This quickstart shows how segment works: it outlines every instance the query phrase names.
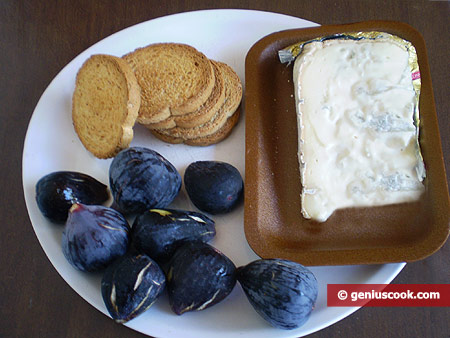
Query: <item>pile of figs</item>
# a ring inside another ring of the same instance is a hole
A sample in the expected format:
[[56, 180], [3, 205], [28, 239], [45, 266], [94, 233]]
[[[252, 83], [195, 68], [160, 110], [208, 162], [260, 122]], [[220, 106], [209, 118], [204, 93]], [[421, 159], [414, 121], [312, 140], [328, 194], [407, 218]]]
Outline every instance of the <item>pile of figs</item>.
[[102, 271], [101, 291], [105, 305], [115, 322], [124, 323], [141, 314], [151, 307], [163, 292], [167, 292], [171, 308], [177, 316], [190, 311], [201, 311], [218, 303], [227, 297], [239, 282], [250, 303], [261, 316], [273, 326], [283, 329], [294, 329], [304, 324], [309, 317], [317, 299], [317, 281], [312, 272], [300, 264], [280, 259], [260, 259], [239, 268], [224, 254], [208, 243], [216, 235], [215, 222], [207, 214], [227, 213], [238, 205], [243, 198], [243, 180], [237, 169], [227, 163], [215, 161], [201, 161], [192, 163], [187, 167], [184, 178], [186, 190], [192, 202], [202, 212], [174, 209], [169, 206], [180, 191], [182, 183], [181, 175], [169, 161], [153, 150], [141, 147], [131, 147], [120, 152], [112, 161], [109, 171], [109, 188], [114, 201], [110, 207], [104, 205], [110, 197], [108, 187], [94, 178], [82, 173], [65, 171], [50, 173], [39, 180], [36, 186], [36, 202], [43, 215], [55, 223], [64, 223], [62, 238], [62, 251], [69, 263], [78, 270], [89, 272]]

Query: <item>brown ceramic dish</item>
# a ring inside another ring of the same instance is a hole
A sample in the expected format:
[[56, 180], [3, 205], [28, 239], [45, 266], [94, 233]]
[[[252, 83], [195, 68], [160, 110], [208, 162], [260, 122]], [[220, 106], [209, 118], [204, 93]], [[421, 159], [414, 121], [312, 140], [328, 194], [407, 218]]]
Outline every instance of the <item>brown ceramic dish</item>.
[[[326, 26], [278, 32], [261, 39], [248, 52], [246, 60], [246, 88], [245, 103], [246, 125], [245, 210], [244, 224], [246, 237], [253, 250], [263, 258], [283, 258], [293, 260], [309, 266], [407, 262], [422, 259], [437, 251], [445, 242], [449, 234], [449, 196], [444, 165], [425, 44], [421, 34], [408, 25], [396, 22], [374, 21], [343, 25]], [[420, 101], [420, 142], [427, 171], [426, 191], [421, 202], [370, 208], [357, 208], [338, 210], [323, 224], [304, 219], [301, 214], [300, 197], [301, 188], [297, 156], [297, 130], [292, 71], [293, 65], [280, 64], [277, 51], [297, 42], [331, 34], [356, 31], [382, 31], [397, 35], [411, 42], [417, 51], [422, 83]]]

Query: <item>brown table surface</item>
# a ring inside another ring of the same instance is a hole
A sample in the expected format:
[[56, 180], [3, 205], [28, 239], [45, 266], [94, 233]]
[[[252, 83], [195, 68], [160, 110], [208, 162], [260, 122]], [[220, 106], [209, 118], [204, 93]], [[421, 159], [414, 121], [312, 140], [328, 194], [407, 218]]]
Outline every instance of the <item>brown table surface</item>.
[[[322, 24], [336, 24], [370, 20], [394, 20], [408, 23], [422, 33], [427, 45], [436, 105], [447, 173], [450, 169], [449, 58], [450, 1], [367, 0], [255, 1], [211, 1], [110, 1], [72, 0], [68, 1], [20, 0], [1, 0], [0, 5], [0, 130], [1, 134], [0, 149], [2, 156], [0, 182], [0, 212], [1, 220], [0, 249], [0, 337], [144, 337], [138, 333], [114, 322], [91, 306], [73, 291], [59, 275], [50, 263], [39, 244], [32, 228], [24, 202], [21, 177], [21, 159], [25, 134], [33, 110], [44, 90], [63, 67], [87, 47], [117, 31], [144, 21], [174, 13], [211, 8], [232, 8], [262, 10], [292, 15]], [[316, 337], [450, 337], [450, 308], [414, 307], [373, 308], [363, 308], [332, 326], [310, 335]], [[450, 246], [448, 242], [441, 250], [424, 260], [408, 264], [395, 279], [394, 283], [450, 283]]]

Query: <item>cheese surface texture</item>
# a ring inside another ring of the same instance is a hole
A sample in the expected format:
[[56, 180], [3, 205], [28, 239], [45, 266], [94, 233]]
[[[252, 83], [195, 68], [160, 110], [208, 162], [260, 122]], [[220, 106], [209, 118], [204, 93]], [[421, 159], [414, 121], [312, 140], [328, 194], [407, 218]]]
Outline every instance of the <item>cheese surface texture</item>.
[[368, 40], [357, 40], [332, 39], [307, 43], [294, 63], [294, 81], [299, 138], [298, 151], [302, 189], [301, 199], [303, 217], [325, 222], [336, 209], [351, 207], [375, 206], [414, 201], [419, 199], [424, 190], [424, 171], [418, 143], [418, 131], [414, 119], [416, 100], [408, 58], [408, 51], [397, 43], [384, 39]]

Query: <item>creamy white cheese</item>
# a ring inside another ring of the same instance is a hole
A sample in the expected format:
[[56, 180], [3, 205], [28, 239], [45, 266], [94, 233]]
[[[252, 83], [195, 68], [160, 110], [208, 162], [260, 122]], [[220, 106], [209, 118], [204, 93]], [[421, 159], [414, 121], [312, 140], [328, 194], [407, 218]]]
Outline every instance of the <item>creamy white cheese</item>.
[[408, 59], [408, 52], [396, 43], [384, 39], [355, 41], [338, 39], [305, 44], [304, 49], [295, 62], [294, 69], [295, 92], [299, 138], [298, 152], [302, 187], [302, 213], [304, 217], [323, 222], [337, 209], [350, 207], [375, 206], [414, 201], [418, 199], [424, 190], [423, 181], [423, 164], [419, 155], [417, 136], [418, 131], [414, 123], [415, 96]]

